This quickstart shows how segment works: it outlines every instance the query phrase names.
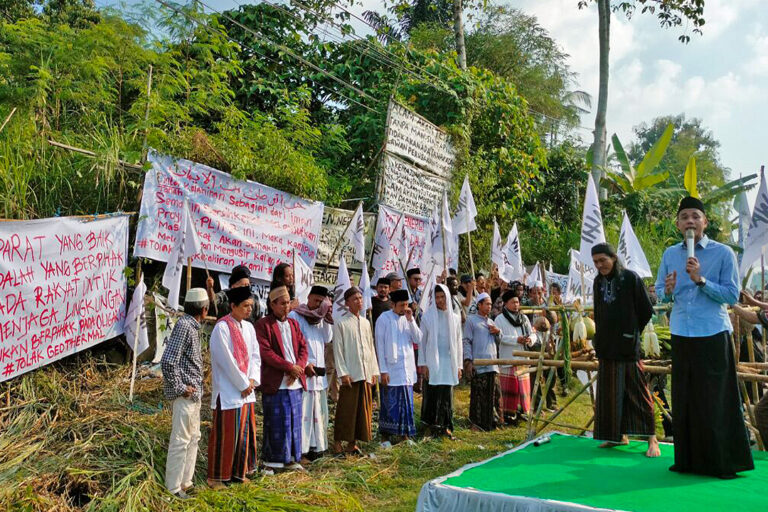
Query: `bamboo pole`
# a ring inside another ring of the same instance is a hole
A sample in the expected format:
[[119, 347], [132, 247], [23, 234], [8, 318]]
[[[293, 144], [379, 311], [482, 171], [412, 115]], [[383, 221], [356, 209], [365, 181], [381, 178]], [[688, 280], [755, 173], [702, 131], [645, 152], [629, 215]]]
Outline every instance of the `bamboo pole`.
[[[754, 342], [751, 329], [746, 336], [748, 347], [748, 356], [750, 364], [755, 362], [754, 346]], [[756, 381], [752, 381], [752, 388], [753, 396], [754, 400], [758, 400], [758, 386]], [[736, 360], [736, 364], [738, 364], [738, 360]]]
[[[597, 375], [595, 375], [577, 391], [574, 395], [570, 397], [568, 401], [554, 413], [548, 420], [550, 422], [557, 418], [560, 414], [566, 410], [571, 404], [589, 388], [590, 388], [597, 378]], [[546, 427], [543, 427], [537, 431], [535, 435], [537, 435]]]
[[[55, 141], [51, 139], [48, 139], [48, 144], [55, 147], [78, 153], [94, 158], [98, 157], [98, 155], [91, 151], [60, 143]], [[143, 171], [143, 166], [126, 162], [122, 160], [118, 160], [118, 163], [122, 166], [126, 168], [136, 170]]]
[[2, 132], [5, 127], [16, 112], [18, 108], [14, 107], [5, 119], [1, 126], [0, 127], [0, 132]]
[[151, 63], [149, 67], [146, 93], [147, 97], [147, 102], [145, 110], [144, 123], [145, 123], [142, 148], [142, 156], [141, 161], [146, 162], [148, 151], [148, 133], [149, 129], [148, 125], [149, 121], [150, 105], [153, 71], [153, 67]]
[[[544, 355], [546, 348], [546, 344], [542, 343], [538, 358], [538, 361], [536, 365], [536, 373], [531, 395], [532, 399], [535, 399], [536, 393], [539, 388], [544, 359]], [[531, 439], [533, 431], [532, 429], [533, 415], [529, 410], [526, 429], [527, 435], [527, 439]], [[475, 363], [481, 366], [486, 366], [479, 363]]]

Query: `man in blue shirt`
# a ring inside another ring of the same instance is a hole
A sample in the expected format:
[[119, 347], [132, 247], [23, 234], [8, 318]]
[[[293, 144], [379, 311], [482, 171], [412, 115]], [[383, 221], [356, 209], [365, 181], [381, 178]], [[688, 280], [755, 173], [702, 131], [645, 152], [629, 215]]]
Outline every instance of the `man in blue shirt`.
[[672, 390], [675, 463], [669, 470], [702, 474], [734, 479], [736, 472], [754, 469], [739, 395], [735, 364], [731, 341], [732, 326], [727, 311], [727, 305], [737, 303], [739, 290], [737, 267], [734, 253], [728, 246], [709, 239], [704, 233], [708, 223], [702, 202], [698, 198], [686, 197], [680, 203], [675, 224], [684, 236], [689, 229], [694, 233], [694, 257], [689, 258], [686, 243], [678, 243], [665, 250], [657, 275], [656, 292], [663, 302], [673, 304], [670, 321], [672, 352]]

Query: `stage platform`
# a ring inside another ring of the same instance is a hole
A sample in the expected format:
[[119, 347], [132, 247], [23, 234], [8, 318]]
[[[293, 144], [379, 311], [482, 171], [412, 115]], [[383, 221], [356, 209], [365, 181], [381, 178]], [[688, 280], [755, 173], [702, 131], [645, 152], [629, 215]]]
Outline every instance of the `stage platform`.
[[644, 456], [648, 443], [632, 441], [628, 446], [605, 449], [598, 448], [599, 442], [592, 439], [551, 433], [551, 441], [538, 447], [529, 442], [482, 462], [464, 466], [455, 472], [428, 482], [422, 487], [416, 512], [543, 512], [613, 510], [640, 512], [768, 512], [768, 452], [753, 452], [756, 470], [742, 473], [733, 480], [675, 473], [668, 470], [673, 462], [673, 445], [662, 444], [660, 458], [650, 459]]

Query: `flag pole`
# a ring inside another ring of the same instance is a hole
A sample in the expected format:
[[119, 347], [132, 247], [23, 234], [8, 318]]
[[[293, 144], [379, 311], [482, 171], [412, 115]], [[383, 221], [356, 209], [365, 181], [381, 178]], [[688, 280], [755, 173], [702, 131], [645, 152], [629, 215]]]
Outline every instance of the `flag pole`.
[[[141, 309], [137, 315], [136, 327], [133, 347], [132, 370], [129, 393], [129, 402], [133, 402], [134, 389], [137, 367], [137, 361], [138, 353], [137, 355], [139, 333], [141, 322]], [[136, 283], [138, 284], [142, 277], [141, 259], [140, 257], [137, 264], [136, 279]], [[141, 300], [143, 300], [142, 296]]]
[[440, 218], [442, 249], [443, 256], [444, 270], [447, 277], [448, 273], [448, 269], [446, 251], [445, 236], [445, 228], [444, 224], [445, 206], [445, 201], [441, 201], [441, 211]]
[[467, 223], [468, 248], [470, 261], [472, 279], [474, 280], [475, 278], [475, 273], [473, 261], [472, 251], [471, 236], [469, 228], [469, 216], [467, 215], [466, 223]]

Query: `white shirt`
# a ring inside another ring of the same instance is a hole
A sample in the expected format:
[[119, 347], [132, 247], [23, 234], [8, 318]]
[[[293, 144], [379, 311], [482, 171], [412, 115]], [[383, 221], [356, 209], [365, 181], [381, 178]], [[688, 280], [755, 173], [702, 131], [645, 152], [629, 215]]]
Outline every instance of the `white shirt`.
[[[277, 319], [277, 324], [280, 332], [283, 350], [283, 356], [286, 361], [294, 365], [296, 364], [296, 357], [293, 348], [293, 341], [290, 324], [287, 320], [281, 321]], [[302, 388], [301, 380], [297, 379], [290, 384], [289, 383], [289, 376], [284, 375], [279, 389], [286, 389], [293, 390]]]
[[[311, 364], [318, 368], [325, 368], [325, 344], [332, 342], [332, 326], [324, 320], [315, 325], [310, 325], [303, 316], [293, 311], [287, 315], [297, 321], [306, 340], [308, 349], [308, 364]], [[313, 376], [306, 379], [307, 387], [307, 391], [318, 391], [327, 389], [327, 380], [326, 376]]]
[[[519, 327], [513, 326], [502, 313], [497, 316], [495, 320], [495, 324], [501, 330], [501, 337], [499, 349], [499, 359], [516, 359], [513, 355], [514, 351], [528, 350], [528, 346], [518, 343], [517, 338], [525, 335], [526, 331], [531, 337], [531, 345], [536, 341], [534, 333], [529, 320], [527, 316], [521, 314], [523, 325]], [[523, 329], [527, 325], [527, 331]], [[505, 368], [511, 367], [507, 365]]]
[[249, 380], [253, 380], [257, 387], [260, 383], [261, 371], [261, 361], [259, 348], [254, 327], [249, 321], [239, 322], [249, 357], [249, 363], [247, 374], [240, 370], [234, 357], [232, 340], [227, 322], [220, 321], [215, 325], [210, 338], [210, 349], [212, 372], [212, 385], [211, 408], [216, 409], [217, 397], [220, 401], [222, 410], [235, 409], [247, 403], [252, 403], [256, 401], [255, 392], [250, 394], [245, 399], [239, 394], [250, 385]]
[[380, 315], [377, 320], [375, 334], [377, 352], [380, 374], [389, 374], [389, 386], [396, 386], [413, 385], [417, 379], [417, 374], [413, 344], [420, 344], [422, 335], [413, 317], [409, 322], [405, 316], [399, 316], [393, 311], [386, 311]]
[[334, 360], [337, 374], [340, 379], [345, 376], [349, 376], [352, 382], [371, 381], [374, 376], [379, 376], [379, 369], [372, 337], [370, 323], [365, 317], [345, 311], [333, 325], [333, 344]]

